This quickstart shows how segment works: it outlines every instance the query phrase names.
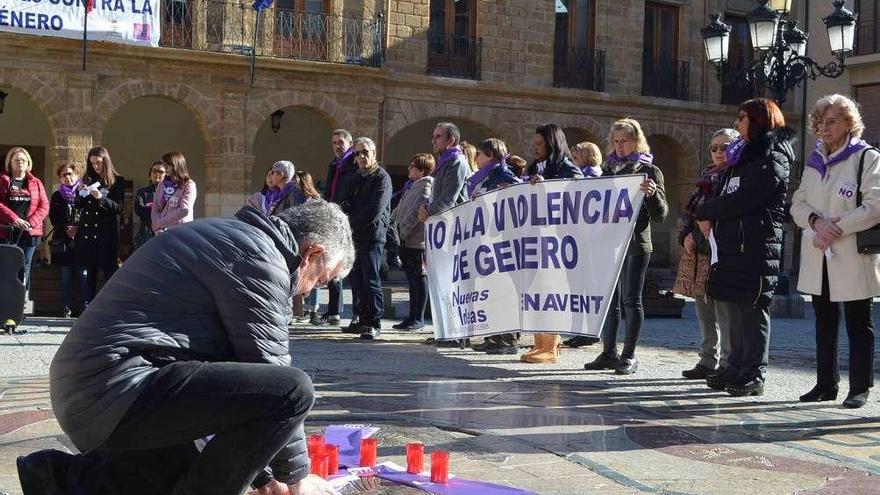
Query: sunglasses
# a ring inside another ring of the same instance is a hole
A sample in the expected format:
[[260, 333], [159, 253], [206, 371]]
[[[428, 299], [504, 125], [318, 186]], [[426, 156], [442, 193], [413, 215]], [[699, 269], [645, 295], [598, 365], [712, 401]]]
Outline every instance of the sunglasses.
[[725, 144], [715, 145], [710, 145], [709, 150], [714, 153], [720, 151], [726, 151], [729, 145], [729, 143], [723, 143]]
[[369, 154], [369, 150], [365, 149], [364, 150], [358, 151], [357, 150], [354, 154], [355, 157], [362, 157], [360, 156], [367, 157]]

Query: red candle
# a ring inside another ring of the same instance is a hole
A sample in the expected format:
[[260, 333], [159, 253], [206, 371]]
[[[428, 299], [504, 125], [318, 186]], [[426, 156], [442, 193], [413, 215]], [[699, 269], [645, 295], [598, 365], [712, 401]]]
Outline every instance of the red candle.
[[360, 446], [360, 467], [373, 467], [376, 465], [377, 457], [377, 453], [378, 439], [374, 438], [362, 438]]
[[407, 472], [413, 474], [419, 474], [423, 471], [424, 465], [424, 444], [417, 442], [406, 444]]
[[310, 473], [317, 475], [324, 479], [328, 479], [328, 463], [329, 459], [328, 456], [322, 454], [310, 456], [311, 466]]
[[307, 445], [308, 454], [310, 457], [321, 454], [323, 453], [324, 445], [324, 434], [310, 434], [308, 438]]
[[430, 479], [432, 483], [447, 483], [449, 474], [449, 453], [445, 451], [435, 451], [431, 453], [431, 474]]
[[338, 473], [339, 467], [339, 446], [330, 444], [324, 444], [324, 451], [328, 459], [328, 475], [334, 475]]

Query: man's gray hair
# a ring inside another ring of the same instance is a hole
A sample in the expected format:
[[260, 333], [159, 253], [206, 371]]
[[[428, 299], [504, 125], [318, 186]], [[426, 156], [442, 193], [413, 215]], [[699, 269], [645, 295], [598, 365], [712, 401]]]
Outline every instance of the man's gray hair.
[[336, 129], [332, 131], [332, 136], [340, 136], [347, 140], [348, 141], [352, 141], [352, 135], [348, 130], [340, 128], [341, 129]]
[[325, 264], [329, 269], [339, 263], [341, 267], [339, 278], [345, 277], [351, 269], [354, 263], [355, 253], [350, 224], [347, 216], [337, 204], [327, 202], [321, 199], [312, 199], [301, 205], [288, 208], [278, 215], [290, 228], [294, 237], [302, 250], [305, 245], [312, 244], [322, 244], [325, 248]]
[[376, 144], [371, 138], [367, 137], [359, 137], [353, 142], [355, 147], [360, 144], [364, 146], [367, 149], [374, 152], [376, 151]]
[[721, 137], [725, 138], [728, 142], [733, 141], [739, 138], [740, 134], [737, 130], [730, 128], [722, 128], [713, 133], [712, 140]]
[[457, 145], [461, 143], [461, 135], [459, 127], [455, 124], [450, 122], [440, 122], [435, 125], [435, 128], [441, 128], [445, 131], [447, 139], [455, 138], [455, 144]]

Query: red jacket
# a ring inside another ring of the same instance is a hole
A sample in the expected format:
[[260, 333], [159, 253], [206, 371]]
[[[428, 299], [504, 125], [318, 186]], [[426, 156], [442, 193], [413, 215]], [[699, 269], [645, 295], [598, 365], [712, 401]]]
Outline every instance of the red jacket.
[[[43, 233], [43, 223], [48, 214], [49, 208], [49, 202], [42, 182], [35, 176], [29, 172], [27, 174], [27, 188], [31, 198], [27, 220], [31, 226], [30, 235], [37, 237], [42, 237]], [[11, 225], [18, 217], [8, 206], [8, 195], [11, 185], [11, 177], [7, 173], [0, 176], [0, 225]], [[9, 233], [9, 229], [0, 229], [0, 239], [5, 239]]]

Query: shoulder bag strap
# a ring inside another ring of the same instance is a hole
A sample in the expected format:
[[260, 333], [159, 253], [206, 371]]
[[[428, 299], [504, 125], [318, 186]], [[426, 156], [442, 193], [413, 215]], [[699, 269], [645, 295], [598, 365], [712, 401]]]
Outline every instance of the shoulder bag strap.
[[864, 149], [860, 157], [857, 172], [856, 202], [856, 207], [860, 207], [862, 203], [862, 197], [861, 188], [863, 169], [865, 155], [867, 151], [872, 149], [876, 151], [880, 152], [880, 148], [872, 147]]

